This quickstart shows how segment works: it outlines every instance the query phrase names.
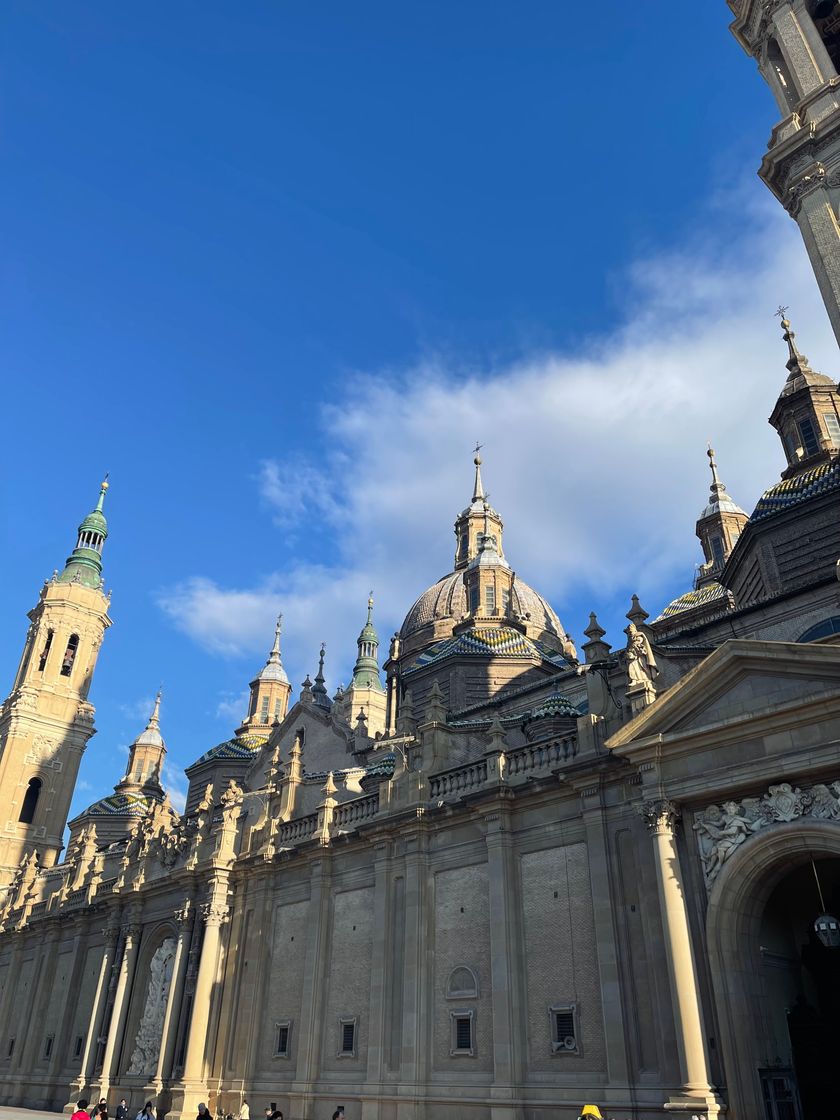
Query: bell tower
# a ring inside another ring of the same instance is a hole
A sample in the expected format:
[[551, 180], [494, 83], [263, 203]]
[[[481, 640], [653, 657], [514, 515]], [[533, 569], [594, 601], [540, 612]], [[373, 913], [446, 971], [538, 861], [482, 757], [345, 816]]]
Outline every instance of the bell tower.
[[83, 752], [94, 731], [94, 709], [87, 699], [101, 642], [111, 621], [108, 615], [109, 598], [103, 591], [101, 554], [108, 531], [102, 505], [109, 485], [103, 481], [97, 505], [79, 527], [76, 545], [62, 571], [45, 582], [36, 605], [29, 613], [30, 625], [12, 691], [0, 707], [0, 888], [10, 883], [23, 857], [36, 850], [42, 868], [56, 863]]
[[774, 127], [758, 174], [799, 226], [836, 338], [840, 339], [840, 91], [840, 0], [727, 0], [735, 16], [730, 28], [743, 49], [753, 56], [776, 101], [781, 119]]

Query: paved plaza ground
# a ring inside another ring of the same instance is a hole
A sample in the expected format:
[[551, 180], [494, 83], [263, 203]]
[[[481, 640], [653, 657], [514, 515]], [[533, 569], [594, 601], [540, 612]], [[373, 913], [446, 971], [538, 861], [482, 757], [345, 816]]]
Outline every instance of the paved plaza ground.
[[0, 1106], [0, 1120], [55, 1120], [55, 1118], [63, 1116], [62, 1112], [54, 1112], [43, 1110], [36, 1110], [23, 1108]]

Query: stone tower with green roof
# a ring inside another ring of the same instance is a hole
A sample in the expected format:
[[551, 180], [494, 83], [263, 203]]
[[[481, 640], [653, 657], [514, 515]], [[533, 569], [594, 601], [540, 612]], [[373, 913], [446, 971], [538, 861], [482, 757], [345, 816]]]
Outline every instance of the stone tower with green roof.
[[58, 859], [82, 755], [94, 731], [94, 709], [87, 699], [102, 638], [111, 621], [108, 616], [109, 598], [102, 589], [102, 550], [108, 532], [103, 506], [109, 483], [103, 481], [96, 506], [80, 524], [76, 544], [61, 573], [56, 572], [42, 587], [38, 602], [28, 615], [30, 622], [20, 663], [10, 694], [0, 707], [0, 790], [4, 812], [0, 824], [0, 889], [11, 881], [22, 859], [35, 850], [40, 866], [51, 867]]
[[384, 732], [386, 724], [386, 694], [381, 680], [378, 659], [379, 637], [373, 623], [373, 597], [372, 592], [368, 600], [367, 620], [357, 639], [358, 653], [351, 682], [342, 698], [342, 709], [345, 720], [354, 727], [360, 712], [364, 712], [368, 735], [372, 737], [378, 732]]

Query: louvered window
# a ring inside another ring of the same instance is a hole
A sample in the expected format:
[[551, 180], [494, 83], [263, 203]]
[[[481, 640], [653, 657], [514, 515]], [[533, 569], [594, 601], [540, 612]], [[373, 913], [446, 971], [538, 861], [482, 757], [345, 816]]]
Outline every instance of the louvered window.
[[577, 1017], [575, 1004], [550, 1007], [549, 1012], [551, 1025], [552, 1043], [552, 1049], [554, 1053], [578, 1053]]
[[344, 1018], [339, 1020], [339, 1056], [344, 1057], [354, 1057], [356, 1053], [356, 1032], [357, 1020], [354, 1018]]

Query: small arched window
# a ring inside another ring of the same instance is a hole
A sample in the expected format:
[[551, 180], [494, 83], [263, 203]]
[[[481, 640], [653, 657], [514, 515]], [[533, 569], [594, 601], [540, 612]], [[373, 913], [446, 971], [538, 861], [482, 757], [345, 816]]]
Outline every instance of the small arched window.
[[64, 655], [60, 672], [62, 676], [70, 677], [79, 644], [79, 636], [76, 634], [71, 634]]
[[29, 781], [23, 801], [19, 817], [19, 822], [25, 824], [31, 824], [34, 818], [40, 793], [43, 784], [39, 778], [35, 777]]
[[811, 642], [835, 634], [840, 633], [840, 617], [834, 616], [814, 625], [804, 632], [797, 640], [800, 643]]
[[468, 966], [459, 966], [454, 969], [449, 977], [446, 994], [447, 999], [465, 999], [478, 997], [478, 982], [475, 974]]
[[43, 672], [45, 668], [53, 639], [54, 632], [52, 629], [48, 629], [44, 646], [40, 657], [38, 669], [39, 672]]

